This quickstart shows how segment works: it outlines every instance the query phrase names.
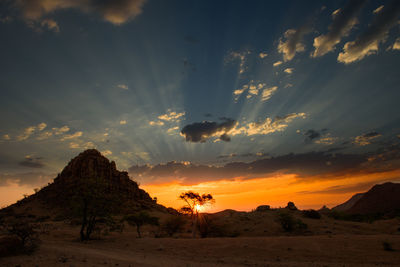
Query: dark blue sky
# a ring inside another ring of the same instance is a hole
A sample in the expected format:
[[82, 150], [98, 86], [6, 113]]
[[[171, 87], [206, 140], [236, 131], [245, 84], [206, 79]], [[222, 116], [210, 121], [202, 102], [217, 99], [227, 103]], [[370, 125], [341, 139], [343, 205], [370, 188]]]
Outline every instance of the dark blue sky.
[[56, 0], [50, 4], [43, 0], [34, 1], [0, 1], [0, 113], [0, 175], [3, 182], [25, 174], [42, 175], [41, 182], [60, 170], [72, 156], [85, 149], [95, 147], [117, 162], [119, 168], [126, 169], [135, 164], [156, 164], [172, 161], [188, 161], [199, 164], [221, 165], [231, 161], [250, 162], [261, 158], [303, 153], [335, 151], [346, 154], [375, 154], [389, 145], [398, 145], [400, 131], [399, 98], [400, 66], [399, 1], [159, 1], [155, 0], [113, 1], [72, 1]]

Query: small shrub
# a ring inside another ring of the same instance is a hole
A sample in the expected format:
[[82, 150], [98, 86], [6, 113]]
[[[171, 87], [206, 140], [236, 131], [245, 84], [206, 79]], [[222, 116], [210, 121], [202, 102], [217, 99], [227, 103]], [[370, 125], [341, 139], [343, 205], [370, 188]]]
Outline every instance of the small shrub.
[[182, 231], [186, 223], [184, 218], [182, 217], [184, 216], [170, 216], [162, 225], [162, 229], [166, 232], [168, 236], [172, 237], [175, 233], [180, 232]]
[[284, 231], [289, 232], [291, 232], [295, 230], [303, 230], [308, 228], [307, 224], [306, 224], [299, 219], [297, 221], [292, 214], [286, 213], [280, 213], [278, 218], [281, 225]]
[[305, 210], [302, 212], [304, 217], [314, 219], [320, 219], [321, 217], [321, 215], [318, 211], [311, 209], [309, 210]]
[[284, 231], [289, 232], [293, 231], [295, 226], [296, 222], [294, 218], [291, 214], [285, 213], [280, 213], [279, 216], [279, 221]]
[[381, 244], [383, 245], [383, 249], [386, 251], [395, 251], [392, 246], [391, 243], [390, 243], [386, 241], [385, 241]]
[[22, 254], [24, 251], [24, 247], [21, 241], [18, 237], [14, 236], [6, 236], [1, 238], [0, 239], [0, 257], [12, 256], [15, 255]]
[[18, 254], [25, 253], [29, 254], [35, 251], [38, 247], [40, 243], [36, 229], [34, 224], [29, 221], [25, 220], [18, 220], [14, 221], [3, 221], [2, 226], [3, 230], [9, 234], [5, 241], [3, 240], [2, 242], [10, 241], [10, 245], [6, 245], [2, 244], [3, 253], [5, 254], [9, 253], [9, 255], [13, 255]]

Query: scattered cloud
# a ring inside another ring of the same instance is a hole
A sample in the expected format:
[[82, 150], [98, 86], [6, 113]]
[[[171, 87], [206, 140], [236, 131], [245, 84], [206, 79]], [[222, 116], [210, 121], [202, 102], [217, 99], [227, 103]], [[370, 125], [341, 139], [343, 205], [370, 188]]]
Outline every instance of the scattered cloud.
[[73, 139], [75, 139], [80, 137], [84, 134], [82, 133], [84, 132], [78, 131], [73, 134], [64, 135], [60, 140], [63, 141]]
[[96, 148], [96, 146], [91, 142], [86, 142], [80, 141], [82, 142], [75, 141], [77, 142], [70, 142], [69, 144], [69, 148], [76, 149], [85, 149]]
[[164, 122], [160, 121], [149, 121], [149, 125], [154, 126], [160, 126], [164, 125]]
[[284, 131], [288, 126], [288, 124], [297, 118], [306, 118], [306, 113], [292, 113], [282, 117], [276, 117], [272, 119], [268, 117], [264, 120], [260, 122], [254, 122], [248, 123], [243, 126], [236, 125], [236, 127], [228, 132], [229, 134], [233, 136], [241, 134], [248, 136], [255, 135], [266, 135], [271, 133]]
[[377, 53], [379, 48], [379, 44], [385, 42], [387, 38], [389, 30], [398, 23], [398, 18], [400, 14], [400, 1], [394, 0], [388, 5], [383, 7], [381, 11], [375, 15], [374, 19], [365, 32], [360, 35], [354, 40], [346, 43], [343, 48], [343, 52], [339, 53], [337, 60], [342, 63], [347, 64], [355, 62], [360, 60], [369, 55]]
[[125, 0], [103, 1], [89, 1], [85, 0], [81, 1], [71, 0], [72, 1], [60, 0], [37, 0], [33, 1], [19, 0], [14, 0], [14, 6], [20, 10], [22, 17], [28, 24], [34, 28], [45, 28], [57, 32], [60, 30], [57, 22], [48, 17], [60, 10], [74, 9], [84, 13], [97, 13], [102, 19], [115, 25], [120, 25], [125, 23], [142, 13], [143, 6], [146, 0]]
[[238, 101], [239, 97], [246, 92], [247, 92], [246, 98], [249, 99], [260, 94], [261, 91], [262, 93], [262, 101], [264, 101], [268, 100], [277, 89], [279, 87], [275, 86], [267, 88], [267, 84], [266, 83], [258, 82], [251, 80], [248, 84], [244, 84], [241, 88], [236, 90], [233, 92], [235, 100], [236, 101]]
[[26, 128], [25, 129], [22, 135], [17, 136], [17, 140], [19, 141], [23, 141], [26, 140], [35, 132], [36, 128], [35, 126], [31, 126]]
[[380, 10], [381, 12], [384, 7], [384, 5], [382, 5], [380, 6], [374, 10], [373, 11], [374, 14], [376, 14], [380, 12]]
[[71, 129], [68, 126], [64, 126], [60, 128], [55, 127], [53, 128], [52, 129], [55, 135], [60, 135], [65, 133], [69, 131]]
[[372, 140], [381, 136], [383, 136], [382, 135], [376, 132], [371, 132], [369, 133], [368, 133], [358, 136], [354, 138], [354, 142], [353, 143], [360, 146], [365, 146], [371, 144], [371, 142]]
[[171, 112], [158, 116], [158, 119], [166, 121], [177, 121], [177, 120], [185, 115], [185, 112], [178, 113], [173, 111], [169, 111]]
[[167, 130], [167, 133], [170, 134], [175, 134], [179, 129], [179, 127], [177, 126], [173, 127], [172, 127]]
[[400, 50], [400, 37], [396, 39], [395, 42], [391, 48], [393, 50]]
[[301, 134], [305, 137], [304, 142], [307, 144], [313, 143], [317, 144], [326, 145], [331, 145], [335, 143], [338, 139], [337, 137], [332, 137], [330, 133], [327, 133], [328, 129], [324, 128], [325, 129], [318, 130], [310, 129], [302, 133], [299, 129], [297, 132]]
[[39, 29], [43, 29], [44, 28], [54, 32], [60, 32], [60, 29], [58, 24], [55, 20], [47, 18], [48, 19], [42, 19], [40, 23], [41, 28], [37, 28]]
[[317, 144], [330, 145], [332, 145], [339, 139], [336, 137], [331, 137], [329, 133], [325, 136], [320, 138], [321, 139], [315, 140], [316, 145]]
[[364, 0], [349, 0], [346, 5], [342, 8], [334, 11], [332, 14], [333, 23], [329, 27], [329, 31], [325, 35], [321, 35], [315, 38], [313, 45], [315, 49], [311, 57], [319, 57], [324, 55], [335, 50], [335, 46], [340, 42], [342, 38], [348, 35], [351, 30], [358, 22], [357, 17], [358, 13], [366, 1]]
[[126, 120], [122, 120], [118, 123], [121, 125], [126, 125], [127, 123], [127, 121]]
[[283, 54], [283, 58], [284, 62], [292, 60], [297, 52], [302, 52], [305, 50], [305, 46], [303, 42], [303, 39], [305, 35], [311, 32], [311, 28], [308, 24], [297, 29], [288, 29], [284, 34], [285, 41], [282, 41], [282, 37], [279, 41], [278, 48], [278, 52]]
[[223, 118], [223, 121], [219, 123], [217, 122], [206, 121], [195, 123], [190, 124], [185, 126], [181, 131], [181, 135], [184, 137], [187, 142], [198, 142], [202, 143], [206, 142], [209, 138], [218, 136], [221, 140], [227, 141], [228, 139], [226, 135], [236, 124], [235, 120], [228, 118]]
[[26, 155], [23, 161], [20, 161], [19, 164], [21, 166], [32, 168], [43, 168], [45, 165], [41, 162], [42, 158], [38, 157], [34, 157], [31, 155]]
[[278, 62], [273, 63], [273, 67], [276, 67], [282, 64], [284, 62], [280, 61], [276, 61]]
[[101, 154], [104, 156], [108, 156], [113, 154], [112, 151], [108, 150], [103, 150], [105, 151], [101, 151]]
[[242, 52], [234, 51], [230, 52], [227, 57], [226, 60], [226, 62], [237, 60], [239, 60], [239, 74], [242, 74], [247, 70], [246, 63], [247, 56], [251, 53], [249, 50], [247, 50]]
[[262, 101], [266, 101], [269, 100], [278, 88], [277, 86], [275, 86], [267, 88], [262, 91]]
[[294, 68], [287, 68], [283, 71], [288, 74], [292, 74], [294, 70]]
[[10, 184], [17, 184], [20, 186], [41, 186], [45, 185], [49, 182], [54, 178], [56, 177], [56, 174], [52, 174], [40, 172], [26, 172], [22, 173], [16, 173], [12, 174], [8, 173], [0, 173], [0, 186], [6, 186]]
[[10, 140], [11, 138], [9, 134], [4, 134], [3, 136], [3, 140]]
[[263, 59], [268, 56], [268, 54], [264, 52], [260, 52], [259, 55], [260, 58]]
[[124, 84], [120, 84], [116, 86], [119, 88], [125, 90], [129, 90], [128, 85]]
[[44, 130], [47, 126], [47, 124], [45, 123], [40, 123], [37, 127], [39, 131], [40, 131]]

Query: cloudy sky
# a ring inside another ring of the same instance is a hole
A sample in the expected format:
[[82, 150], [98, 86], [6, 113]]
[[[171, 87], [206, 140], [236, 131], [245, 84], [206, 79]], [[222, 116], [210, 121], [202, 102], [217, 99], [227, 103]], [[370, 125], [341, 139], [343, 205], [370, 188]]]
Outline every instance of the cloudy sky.
[[51, 181], [75, 155], [87, 148], [96, 148], [116, 163], [119, 169], [125, 170], [163, 204], [178, 207], [177, 197], [181, 191], [192, 189], [202, 193], [212, 193], [217, 200], [212, 210], [231, 208], [250, 210], [260, 204], [283, 206], [291, 200], [301, 207], [333, 206], [344, 201], [354, 193], [367, 190], [373, 184], [388, 181], [400, 181], [400, 75], [400, 1], [351, 0], [345, 1], [188, 1], [133, 0], [98, 1], [90, 0], [0, 0], [0, 113], [0, 206], [9, 204]]

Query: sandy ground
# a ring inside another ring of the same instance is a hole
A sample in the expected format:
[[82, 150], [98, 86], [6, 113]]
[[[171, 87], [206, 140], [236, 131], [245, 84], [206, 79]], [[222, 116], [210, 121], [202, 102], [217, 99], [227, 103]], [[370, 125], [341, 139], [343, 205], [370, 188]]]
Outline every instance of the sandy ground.
[[[0, 259], [0, 266], [132, 266], [382, 266], [387, 265], [400, 266], [400, 235], [343, 235], [321, 236], [289, 236], [267, 237], [206, 238], [202, 239], [148, 238], [135, 238], [135, 232], [125, 232], [121, 234], [114, 234], [102, 240], [95, 240], [85, 243], [78, 242], [72, 235], [60, 233], [42, 238], [42, 244], [39, 250], [32, 255], [14, 256]], [[389, 242], [396, 251], [384, 251], [382, 242]]]

